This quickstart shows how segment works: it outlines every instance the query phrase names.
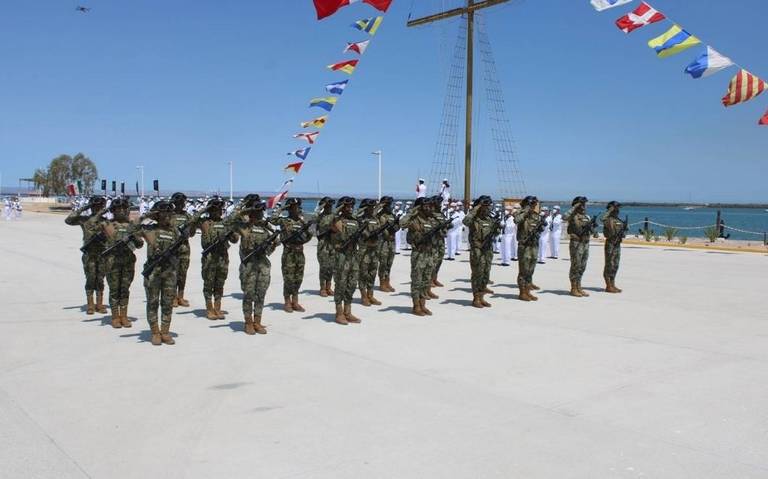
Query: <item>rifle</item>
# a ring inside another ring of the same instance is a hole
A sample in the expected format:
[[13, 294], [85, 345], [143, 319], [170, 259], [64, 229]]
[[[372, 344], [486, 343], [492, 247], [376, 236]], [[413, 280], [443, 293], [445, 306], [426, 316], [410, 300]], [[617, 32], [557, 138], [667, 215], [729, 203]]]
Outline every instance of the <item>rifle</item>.
[[537, 227], [526, 236], [526, 238], [519, 243], [528, 246], [530, 242], [534, 237], [539, 237], [546, 227], [546, 224], [539, 216], [538, 221], [539, 221]]
[[597, 221], [597, 215], [593, 215], [591, 218], [590, 222], [584, 229], [583, 234], [591, 236], [595, 234], [597, 231], [598, 226]]
[[318, 222], [316, 219], [313, 219], [303, 225], [300, 229], [296, 231], [286, 238], [281, 241], [282, 245], [290, 244], [296, 239], [308, 231], [311, 226]]
[[202, 256], [204, 257], [211, 253], [215, 249], [216, 249], [223, 244], [227, 242], [230, 235], [236, 231], [237, 225], [231, 227], [227, 230], [225, 234], [221, 235], [218, 239], [207, 247], [202, 251]]
[[500, 231], [502, 222], [501, 215], [498, 214], [493, 216], [494, 224], [490, 232], [486, 238], [485, 238], [481, 249], [484, 250], [488, 249], [491, 245], [491, 243]]
[[280, 232], [281, 231], [277, 230], [272, 233], [265, 241], [256, 245], [252, 251], [243, 257], [241, 261], [243, 264], [250, 260], [252, 257], [263, 254], [272, 242], [279, 236]]
[[148, 278], [156, 267], [171, 257], [171, 256], [187, 239], [186, 235], [179, 234], [178, 238], [167, 248], [160, 253], [155, 255], [154, 259], [146, 264], [145, 265], [142, 271], [142, 275], [146, 278]]
[[358, 222], [358, 228], [352, 236], [351, 236], [341, 244], [340, 249], [344, 250], [348, 247], [353, 244], [357, 244], [366, 228], [359, 226], [359, 220]]
[[106, 240], [106, 235], [100, 231], [99, 233], [95, 234], [86, 242], [79, 248], [82, 253], [87, 253], [87, 252], [91, 245], [96, 244], [94, 243], [102, 242]]
[[140, 223], [131, 227], [129, 234], [120, 240], [119, 240], [103, 251], [100, 256], [105, 257], [110, 254], [114, 250], [119, 249], [117, 248], [127, 247], [129, 242], [133, 239], [137, 232], [145, 226]]
[[415, 246], [420, 246], [427, 243], [429, 241], [441, 231], [445, 229], [446, 227], [450, 226], [456, 217], [452, 217], [440, 222], [437, 226], [427, 233], [417, 242]]

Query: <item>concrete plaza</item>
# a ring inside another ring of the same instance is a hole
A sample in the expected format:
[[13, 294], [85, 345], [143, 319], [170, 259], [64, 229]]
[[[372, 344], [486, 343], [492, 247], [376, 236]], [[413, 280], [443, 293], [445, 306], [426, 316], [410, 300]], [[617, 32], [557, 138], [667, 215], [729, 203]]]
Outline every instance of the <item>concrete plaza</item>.
[[0, 317], [0, 478], [317, 478], [340, 479], [403, 478], [768, 478], [768, 316], [765, 301], [768, 284], [767, 255], [626, 246], [617, 283], [625, 292], [619, 295], [602, 294], [602, 250], [595, 243], [584, 284], [593, 295], [583, 299], [568, 297], [567, 256], [537, 267], [536, 282], [542, 287], [537, 304], [516, 301], [516, 267], [494, 266], [492, 309], [470, 308], [468, 254], [443, 265], [440, 299], [428, 303], [435, 316], [424, 318], [410, 315], [408, 254], [397, 256], [392, 281], [398, 293], [377, 295], [384, 306], [353, 309], [363, 320], [361, 325], [340, 326], [334, 323], [332, 300], [319, 297], [314, 242], [309, 246], [303, 303], [308, 312], [287, 314], [279, 310], [282, 301], [279, 252], [272, 256], [273, 272], [264, 318], [270, 334], [255, 337], [244, 335], [236, 261], [232, 261], [224, 307], [229, 313], [226, 321], [205, 320], [200, 276], [199, 237], [194, 238], [188, 292], [193, 307], [175, 309], [172, 330], [177, 334], [175, 346], [150, 346], [139, 274], [132, 287], [131, 329], [111, 329], [108, 316], [84, 314], [79, 229], [65, 226], [61, 215], [28, 214], [19, 222], [0, 222], [0, 287], [4, 312]]

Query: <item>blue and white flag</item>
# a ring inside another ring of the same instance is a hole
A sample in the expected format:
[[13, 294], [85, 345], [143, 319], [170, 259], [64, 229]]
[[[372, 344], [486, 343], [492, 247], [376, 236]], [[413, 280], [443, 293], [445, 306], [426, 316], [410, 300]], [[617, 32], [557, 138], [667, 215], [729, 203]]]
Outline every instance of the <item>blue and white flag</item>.
[[326, 89], [329, 93], [334, 94], [341, 95], [344, 91], [347, 85], [349, 80], [345, 80], [326, 85]]
[[297, 150], [287, 153], [288, 157], [292, 155], [297, 157], [305, 161], [311, 149], [311, 147], [301, 149]]
[[631, 3], [632, 0], [591, 0], [591, 3], [597, 11], [603, 11], [612, 8]]
[[703, 52], [685, 69], [685, 73], [689, 74], [695, 79], [707, 77], [735, 64], [728, 58], [724, 56], [709, 46], [707, 46], [706, 50]]

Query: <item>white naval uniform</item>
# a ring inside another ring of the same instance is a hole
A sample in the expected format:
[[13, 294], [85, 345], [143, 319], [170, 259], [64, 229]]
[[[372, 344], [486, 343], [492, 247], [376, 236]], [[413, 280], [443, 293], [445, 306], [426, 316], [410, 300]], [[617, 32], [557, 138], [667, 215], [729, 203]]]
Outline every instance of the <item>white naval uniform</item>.
[[458, 233], [458, 239], [454, 246], [454, 254], [457, 255], [462, 247], [462, 245], [468, 242], [468, 230], [463, 224], [463, 220], [467, 214], [462, 210], [457, 211], [456, 215], [460, 222], [461, 226]]
[[[395, 247], [395, 252], [400, 253], [401, 248], [403, 240], [404, 231], [401, 227], [394, 233]], [[393, 214], [396, 218], [401, 219], [404, 214], [403, 210], [398, 209], [393, 212]]]
[[426, 197], [426, 188], [427, 190], [426, 184], [418, 184], [416, 190], [417, 191], [416, 198]]
[[512, 216], [507, 216], [504, 221], [502, 239], [501, 260], [502, 264], [509, 264], [512, 259], [517, 259], [517, 242], [516, 237], [517, 225], [515, 224]]
[[10, 199], [5, 198], [4, 203], [4, 212], [5, 220], [7, 221], [11, 219], [12, 209], [12, 205]]
[[558, 213], [558, 214], [553, 217], [551, 225], [550, 238], [550, 256], [556, 259], [559, 258], [559, 254], [560, 244], [562, 232], [562, 215]]
[[459, 214], [461, 212], [453, 212], [453, 221], [446, 237], [446, 251], [448, 259], [454, 259], [459, 247], [459, 243], [461, 240], [461, 236], [463, 215]]
[[541, 234], [539, 242], [539, 247], [538, 262], [544, 262], [544, 259], [548, 257], [549, 244], [550, 232], [549, 226], [551, 223], [551, 216], [544, 217], [545, 226], [544, 230]]

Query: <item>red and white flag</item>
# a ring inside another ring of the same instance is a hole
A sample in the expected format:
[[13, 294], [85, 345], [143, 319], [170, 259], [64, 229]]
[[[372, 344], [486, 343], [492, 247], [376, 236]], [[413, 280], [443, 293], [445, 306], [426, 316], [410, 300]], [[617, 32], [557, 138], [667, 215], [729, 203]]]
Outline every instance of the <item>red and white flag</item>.
[[766, 112], [761, 118], [758, 123], [760, 125], [764, 125], [768, 126], [768, 111], [766, 111]]
[[358, 53], [360, 55], [362, 55], [368, 47], [370, 40], [366, 40], [361, 42], [351, 43], [348, 42], [346, 47], [343, 52], [344, 53], [350, 52], [350, 51]]
[[288, 193], [287, 191], [284, 191], [274, 196], [269, 198], [267, 202], [267, 208], [271, 209], [275, 207], [276, 204], [282, 201], [287, 197]]
[[[360, 1], [360, 0], [314, 0], [314, 3], [317, 13], [318, 20], [325, 18], [334, 14], [341, 8]], [[366, 3], [383, 12], [386, 12], [393, 0], [362, 0], [362, 2]]]
[[617, 27], [625, 33], [629, 33], [644, 26], [664, 20], [666, 17], [660, 12], [656, 10], [647, 3], [643, 1], [634, 11], [618, 19], [616, 22]]
[[76, 196], [80, 194], [80, 192], [77, 184], [73, 183], [66, 185], [66, 189], [68, 196]]
[[741, 69], [731, 80], [727, 94], [722, 98], [722, 102], [725, 107], [732, 106], [753, 99], [768, 88], [768, 84], [758, 77], [743, 69]]
[[309, 144], [314, 144], [316, 140], [317, 136], [319, 136], [319, 132], [311, 132], [309, 133], [298, 133], [293, 135], [294, 138], [306, 140]]

